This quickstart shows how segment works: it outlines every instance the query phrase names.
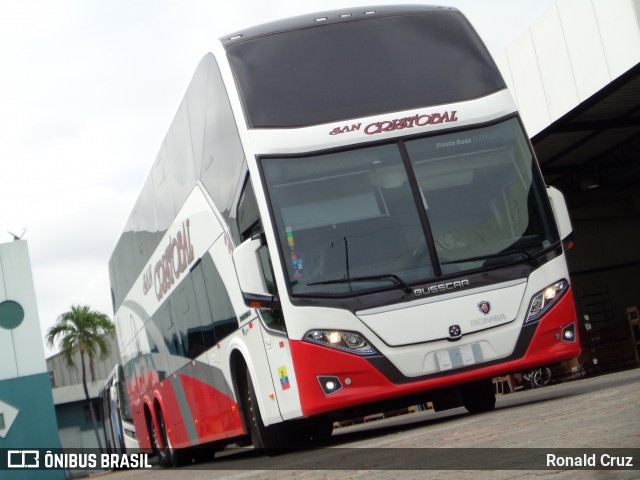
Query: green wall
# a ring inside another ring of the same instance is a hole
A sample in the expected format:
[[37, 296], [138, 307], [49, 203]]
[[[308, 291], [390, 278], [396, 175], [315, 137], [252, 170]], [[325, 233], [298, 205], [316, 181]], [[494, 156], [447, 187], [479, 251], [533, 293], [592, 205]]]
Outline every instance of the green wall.
[[[60, 448], [57, 426], [50, 381], [48, 373], [33, 375], [0, 381], [0, 400], [18, 409], [18, 414], [4, 438], [0, 438], [0, 449]], [[52, 471], [38, 470], [34, 471], [22, 470], [0, 471], [0, 478], [9, 478], [18, 480], [65, 479], [64, 471]]]

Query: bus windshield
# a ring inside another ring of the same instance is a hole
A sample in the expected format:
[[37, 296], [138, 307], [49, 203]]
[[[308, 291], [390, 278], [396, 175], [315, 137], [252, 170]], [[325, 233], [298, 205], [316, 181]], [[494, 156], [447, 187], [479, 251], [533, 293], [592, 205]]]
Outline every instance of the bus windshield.
[[380, 12], [363, 20], [350, 20], [348, 16], [337, 22], [328, 22], [321, 28], [289, 28], [274, 34], [257, 34], [252, 38], [239, 40], [228, 45], [226, 50], [245, 109], [247, 123], [252, 128], [287, 128], [322, 124], [342, 120], [479, 98], [506, 88], [502, 78], [490, 55], [471, 26], [462, 15], [446, 10], [434, 9], [428, 12], [385, 15]]
[[516, 118], [492, 126], [319, 155], [291, 158], [262, 158], [262, 165], [291, 293], [302, 296], [343, 296], [370, 290], [401, 288], [467, 272], [500, 267], [516, 262], [535, 262], [536, 255], [559, 241], [543, 202], [545, 193], [528, 143]]

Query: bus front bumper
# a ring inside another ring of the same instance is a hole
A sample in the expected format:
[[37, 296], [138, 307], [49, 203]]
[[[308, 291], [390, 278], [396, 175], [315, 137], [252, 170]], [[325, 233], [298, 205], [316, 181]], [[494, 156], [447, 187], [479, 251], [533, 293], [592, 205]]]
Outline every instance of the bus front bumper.
[[[392, 357], [383, 355], [361, 356], [303, 341], [290, 341], [303, 415], [308, 416], [350, 408], [400, 397], [419, 397], [429, 402], [429, 392], [447, 389], [475, 381], [523, 371], [540, 366], [550, 365], [577, 357], [580, 353], [579, 333], [572, 290], [571, 289], [537, 322], [523, 326], [512, 353], [506, 357], [414, 377], [405, 376], [392, 362]], [[430, 345], [425, 344], [425, 353]], [[477, 336], [484, 335], [480, 331]]]

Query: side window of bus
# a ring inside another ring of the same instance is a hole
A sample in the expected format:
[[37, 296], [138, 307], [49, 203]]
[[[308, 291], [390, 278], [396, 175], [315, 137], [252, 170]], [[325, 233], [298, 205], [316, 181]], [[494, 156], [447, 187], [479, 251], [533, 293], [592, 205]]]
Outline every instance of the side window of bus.
[[251, 180], [247, 179], [238, 203], [237, 214], [237, 224], [241, 243], [255, 235], [263, 232], [260, 216], [256, 199]]
[[[206, 289], [211, 321], [213, 328], [213, 338], [205, 336], [205, 340], [218, 342], [238, 329], [238, 321], [232, 306], [231, 301], [223, 281], [210, 255], [205, 255], [202, 260], [203, 272]], [[213, 343], [207, 346], [213, 346]]]
[[174, 320], [171, 314], [171, 305], [169, 301], [166, 301], [160, 308], [157, 313], [155, 318], [164, 338], [169, 354], [174, 355], [184, 356], [184, 352], [181, 339], [178, 336], [179, 332], [174, 323]]
[[[248, 178], [241, 194], [237, 210], [237, 224], [241, 243], [255, 235], [263, 233], [263, 228], [254, 191], [252, 185], [251, 179]], [[259, 254], [262, 265], [262, 269], [268, 289], [271, 294], [276, 295], [277, 291], [273, 275], [273, 270], [269, 254], [268, 247], [265, 246], [260, 249]]]
[[207, 348], [203, 337], [204, 329], [197, 303], [192, 276], [187, 276], [172, 295], [172, 317], [179, 319], [181, 334], [181, 341], [184, 352], [191, 359], [195, 358], [204, 352]]
[[210, 255], [205, 255], [199, 263], [193, 268], [191, 273], [176, 290], [171, 296], [172, 314], [174, 319], [179, 318], [181, 334], [181, 344], [185, 355], [191, 359], [195, 358], [214, 346], [220, 341], [238, 328], [238, 322], [225, 286], [219, 273]]
[[[256, 199], [251, 180], [247, 179], [238, 204], [237, 213], [237, 224], [241, 242], [246, 240], [257, 234], [263, 233], [263, 229]], [[273, 269], [268, 248], [265, 244], [259, 251], [263, 274], [269, 291], [272, 295], [277, 295], [277, 289], [273, 273]], [[261, 317], [263, 322], [271, 329], [279, 332], [286, 333], [284, 320], [281, 311], [275, 310], [261, 310]]]

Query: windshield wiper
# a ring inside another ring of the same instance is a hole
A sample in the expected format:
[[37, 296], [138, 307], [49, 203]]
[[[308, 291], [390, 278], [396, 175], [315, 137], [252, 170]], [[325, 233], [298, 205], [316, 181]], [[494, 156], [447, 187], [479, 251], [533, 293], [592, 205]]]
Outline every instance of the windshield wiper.
[[324, 285], [347, 283], [355, 282], [385, 280], [392, 280], [407, 293], [411, 293], [412, 290], [408, 283], [398, 276], [394, 274], [380, 274], [380, 275], [345, 278], [316, 282], [307, 283], [307, 286]]
[[539, 260], [527, 250], [522, 248], [506, 250], [492, 254], [483, 255], [459, 259], [449, 261], [441, 262], [443, 264], [451, 264], [469, 262], [486, 260], [494, 258], [498, 258], [510, 255], [519, 254], [524, 255], [532, 266], [537, 267], [539, 264]]

